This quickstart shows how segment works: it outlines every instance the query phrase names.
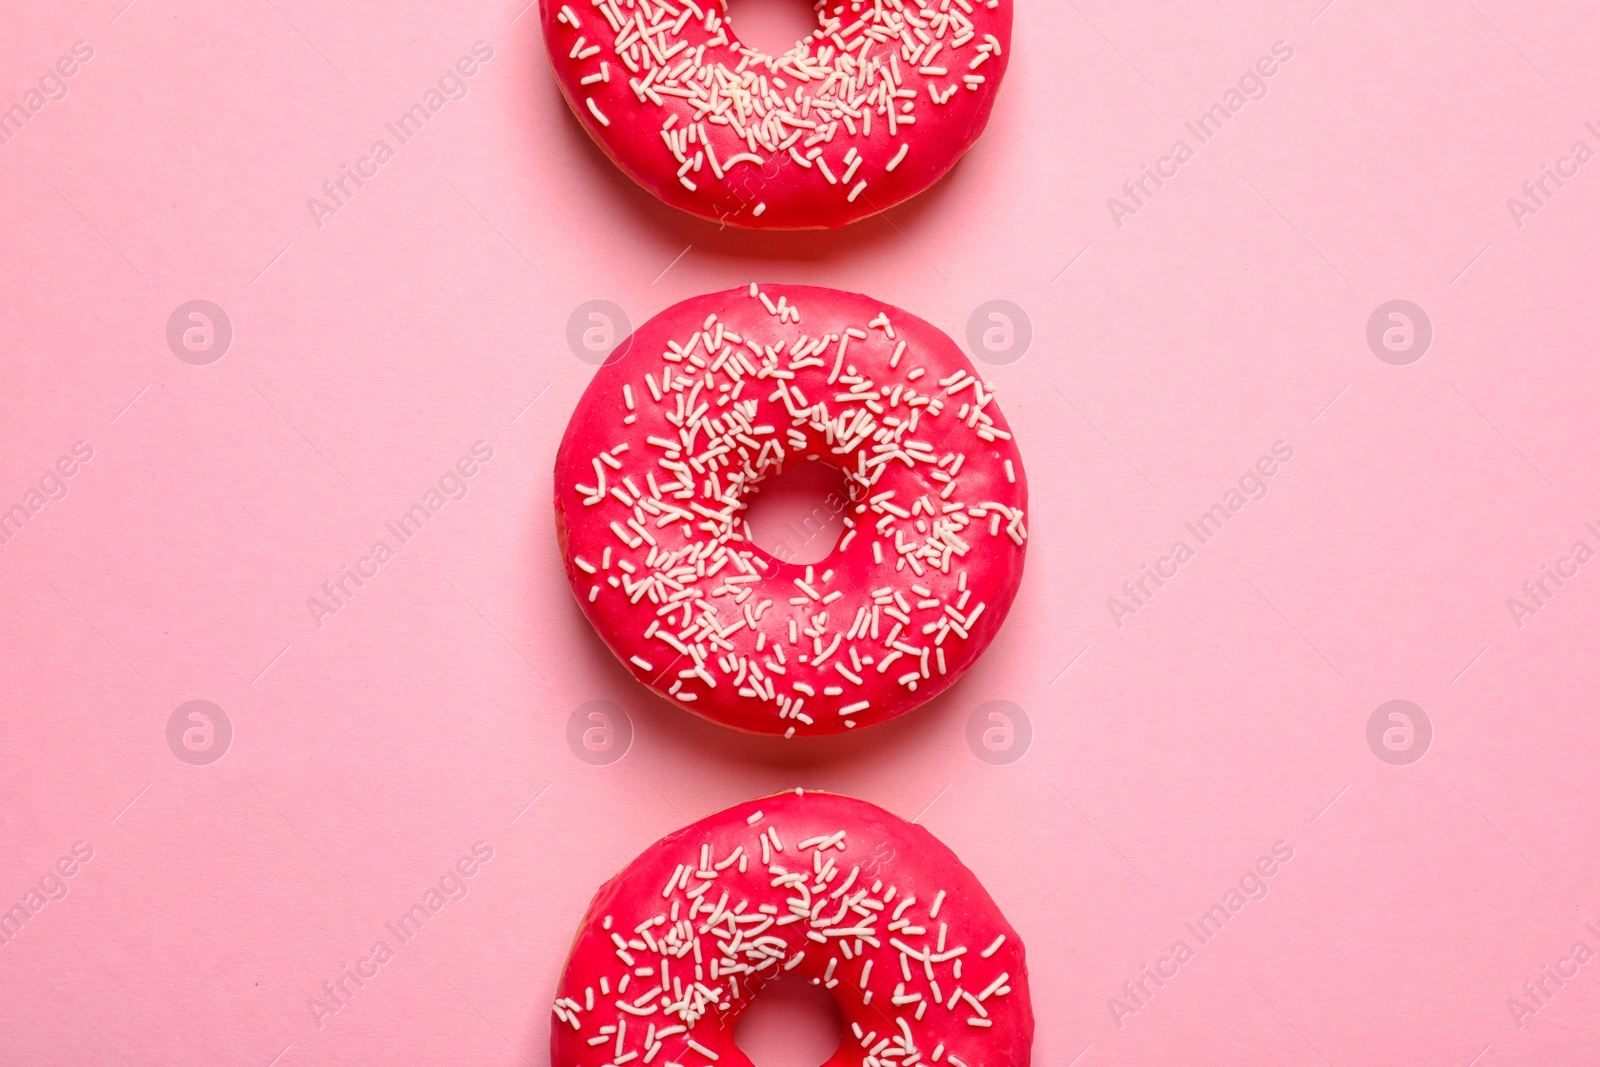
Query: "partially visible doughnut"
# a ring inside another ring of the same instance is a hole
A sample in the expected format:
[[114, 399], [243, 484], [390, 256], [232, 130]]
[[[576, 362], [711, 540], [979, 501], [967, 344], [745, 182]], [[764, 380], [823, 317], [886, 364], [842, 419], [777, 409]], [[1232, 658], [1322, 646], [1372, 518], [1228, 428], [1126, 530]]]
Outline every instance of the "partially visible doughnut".
[[733, 1041], [734, 1024], [767, 982], [788, 972], [833, 992], [846, 1024], [840, 1047], [824, 1067], [1029, 1067], [1034, 1024], [1023, 944], [975, 875], [930, 832], [866, 802], [839, 795], [795, 792], [738, 805], [670, 835], [653, 845], [599, 890], [580, 925], [557, 988], [551, 1037], [552, 1067], [752, 1067]]
[[675, 207], [707, 219], [744, 227], [786, 229], [838, 227], [895, 205], [933, 185], [974, 144], [986, 124], [1009, 58], [1012, 0], [820, 0], [817, 29], [779, 57], [742, 45], [720, 0], [540, 0], [548, 51], [559, 84], [575, 115], [601, 148], [640, 185]]

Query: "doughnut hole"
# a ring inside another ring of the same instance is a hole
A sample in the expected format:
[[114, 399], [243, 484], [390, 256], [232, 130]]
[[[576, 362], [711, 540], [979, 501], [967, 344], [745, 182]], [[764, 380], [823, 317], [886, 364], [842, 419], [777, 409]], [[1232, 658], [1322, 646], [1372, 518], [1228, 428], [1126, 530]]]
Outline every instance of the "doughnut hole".
[[736, 1046], [758, 1067], [818, 1067], [835, 1054], [843, 1043], [843, 1020], [839, 1006], [830, 992], [808, 980], [792, 974], [785, 974], [763, 988], [736, 1022], [733, 1035]]
[[771, 56], [782, 55], [819, 28], [819, 19], [815, 6], [803, 0], [727, 0], [727, 18], [740, 42], [746, 46]]
[[817, 563], [830, 556], [843, 534], [850, 505], [849, 487], [841, 470], [814, 460], [798, 463], [761, 481], [747, 498], [743, 516], [748, 528], [747, 536], [760, 549], [781, 562], [804, 565]]

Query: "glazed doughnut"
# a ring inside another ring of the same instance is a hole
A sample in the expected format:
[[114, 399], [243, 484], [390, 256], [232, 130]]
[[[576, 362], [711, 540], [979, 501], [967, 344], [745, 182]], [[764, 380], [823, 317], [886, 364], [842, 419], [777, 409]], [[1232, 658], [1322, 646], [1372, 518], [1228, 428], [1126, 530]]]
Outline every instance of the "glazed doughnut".
[[[834, 733], [902, 715], [950, 686], [990, 644], [1010, 607], [1024, 568], [1026, 491], [1021, 459], [992, 392], [951, 338], [920, 318], [866, 297], [820, 287], [752, 286], [680, 302], [643, 325], [598, 371], [573, 413], [557, 454], [555, 486], [558, 537], [574, 595], [603, 640], [640, 682], [705, 717], [746, 731], [785, 735]], [[829, 557], [811, 566], [782, 561], [752, 543], [741, 513], [762, 480], [810, 459], [839, 470], [849, 498], [835, 497], [844, 533]]]
[[922, 1064], [956, 1067], [1029, 1067], [1033, 1022], [1022, 942], [972, 872], [931, 833], [869, 803], [843, 796], [796, 791], [733, 807], [661, 839], [599, 890], [583, 919], [558, 986], [552, 1026], [552, 1067], [600, 1067], [613, 1064], [752, 1067], [733, 1041], [734, 1024], [767, 982], [789, 972], [833, 992], [846, 1024], [839, 1049], [824, 1067], [901, 1067]]
[[930, 186], [951, 168], [983, 132], [1008, 61], [1013, 0], [819, 0], [817, 30], [777, 57], [741, 44], [720, 0], [540, 0], [546, 43], [559, 85], [575, 115], [602, 149], [635, 181], [667, 203], [706, 219], [747, 227], [785, 229], [838, 227], [902, 202]]

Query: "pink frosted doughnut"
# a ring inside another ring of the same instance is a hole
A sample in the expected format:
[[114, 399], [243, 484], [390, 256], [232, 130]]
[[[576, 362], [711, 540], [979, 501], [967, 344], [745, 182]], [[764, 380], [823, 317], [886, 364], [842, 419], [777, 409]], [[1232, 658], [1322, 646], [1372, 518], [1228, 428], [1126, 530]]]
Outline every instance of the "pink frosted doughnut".
[[[600, 636], [640, 682], [706, 718], [747, 731], [788, 735], [838, 733], [903, 714], [943, 691], [971, 666], [995, 636], [1013, 601], [1025, 561], [1027, 489], [1021, 459], [991, 390], [951, 338], [920, 318], [864, 296], [817, 287], [752, 286], [680, 302], [643, 325], [596, 374], [573, 413], [556, 458], [555, 499], [558, 536], [574, 595]], [[741, 513], [761, 480], [811, 458], [840, 470], [851, 500], [841, 517], [845, 532], [828, 558], [813, 565], [788, 564], [751, 543]]]
[[846, 796], [795, 791], [730, 808], [661, 839], [600, 889], [584, 917], [558, 986], [552, 1026], [552, 1067], [601, 1067], [618, 1064], [658, 1067], [752, 1067], [733, 1041], [734, 1023], [767, 983], [788, 971], [832, 991], [846, 1024], [839, 1049], [824, 1067], [1029, 1067], [1034, 1026], [1023, 943], [973, 873], [931, 833], [873, 805]]
[[546, 42], [557, 80], [574, 113], [600, 147], [635, 181], [667, 203], [706, 219], [748, 227], [783, 229], [834, 228], [889, 208], [923, 191], [945, 174], [978, 138], [987, 121], [1008, 60], [1013, 0], [820, 0], [817, 30], [779, 57], [741, 45], [720, 0], [540, 0]]

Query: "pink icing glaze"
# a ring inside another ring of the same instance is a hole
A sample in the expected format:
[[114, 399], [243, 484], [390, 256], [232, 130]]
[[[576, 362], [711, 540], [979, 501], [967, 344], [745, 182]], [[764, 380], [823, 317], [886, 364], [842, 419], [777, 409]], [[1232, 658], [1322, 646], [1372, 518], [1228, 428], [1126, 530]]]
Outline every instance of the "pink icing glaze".
[[559, 984], [552, 1025], [552, 1067], [600, 1067], [621, 1062], [659, 1067], [752, 1067], [733, 1041], [734, 1023], [768, 981], [787, 971], [830, 989], [839, 1002], [845, 1026], [839, 1049], [824, 1067], [897, 1067], [906, 1063], [958, 1067], [1029, 1067], [1033, 1024], [1023, 944], [973, 873], [931, 833], [869, 803], [842, 795], [795, 792], [740, 804], [659, 840], [599, 890], [582, 922]]
[[[573, 414], [556, 458], [555, 498], [558, 535], [574, 595], [601, 637], [641, 683], [708, 719], [753, 732], [792, 735], [834, 733], [904, 714], [950, 686], [993, 640], [1015, 596], [1025, 562], [1027, 483], [1008, 425], [965, 355], [944, 332], [903, 310], [854, 294], [813, 287], [753, 286], [687, 300], [659, 314], [624, 341], [591, 382]], [[843, 516], [845, 531], [829, 558], [810, 566], [781, 562], [750, 542], [740, 514], [760, 480], [813, 457], [842, 471], [853, 502]]]
[[828, 0], [819, 10], [819, 29], [780, 57], [742, 46], [719, 0], [540, 0], [546, 42], [558, 83], [576, 116], [603, 150], [640, 185], [673, 206], [707, 219], [747, 227], [782, 229], [835, 228], [898, 204], [934, 184], [975, 142], [986, 124], [1009, 57], [1012, 0]]

